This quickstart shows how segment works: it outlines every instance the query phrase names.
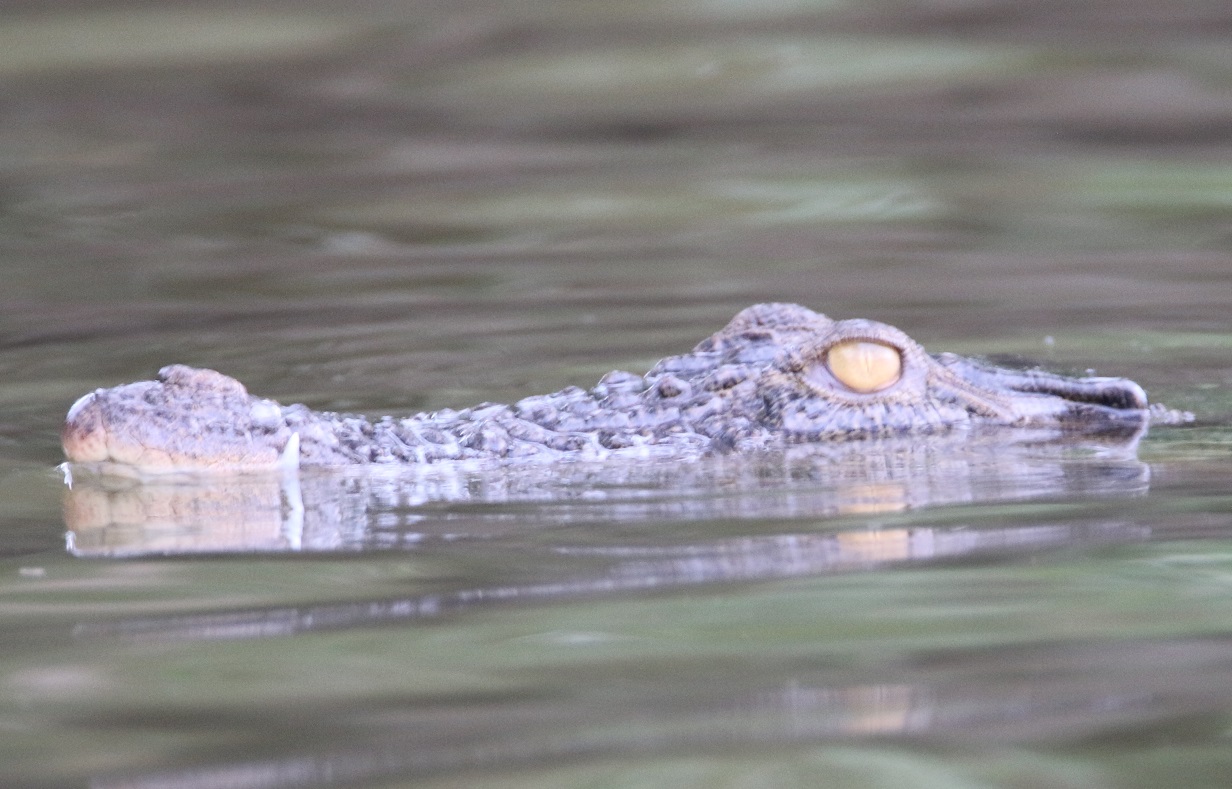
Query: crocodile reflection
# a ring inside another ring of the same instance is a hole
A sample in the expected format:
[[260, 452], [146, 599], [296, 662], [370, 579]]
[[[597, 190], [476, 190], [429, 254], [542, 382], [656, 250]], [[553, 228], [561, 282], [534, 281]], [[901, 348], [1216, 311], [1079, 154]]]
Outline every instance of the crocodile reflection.
[[1052, 497], [1123, 496], [1145, 493], [1150, 469], [1135, 457], [1137, 438], [1080, 443], [1032, 442], [1021, 432], [1022, 442], [1007, 445], [1003, 436], [917, 442], [904, 439], [830, 445], [824, 453], [815, 446], [741, 457], [714, 457], [691, 463], [576, 463], [510, 471], [450, 466], [416, 472], [363, 469], [314, 473], [254, 475], [223, 480], [195, 477], [153, 481], [77, 474], [65, 491], [64, 509], [71, 551], [80, 556], [125, 556], [205, 553], [406, 549], [440, 537], [509, 537], [523, 530], [578, 523], [665, 523], [720, 519], [766, 519], [873, 516], [940, 505]]
[[[79, 642], [184, 643], [286, 638], [303, 634], [438, 622], [474, 612], [728, 583], [745, 583], [961, 560], [998, 560], [1080, 545], [1121, 544], [1150, 539], [1147, 527], [1115, 520], [1042, 523], [1033, 519], [998, 526], [948, 517], [935, 526], [907, 510], [944, 505], [1031, 499], [1134, 496], [1148, 490], [1148, 468], [1135, 458], [1135, 439], [1097, 444], [974, 442], [966, 436], [961, 443], [871, 442], [819, 455], [815, 449], [678, 464], [561, 464], [536, 475], [452, 470], [447, 474], [307, 473], [202, 485], [200, 480], [154, 484], [105, 478], [76, 478], [65, 502], [73, 552], [84, 557], [241, 551], [305, 551], [411, 549], [431, 541], [518, 536], [518, 530], [587, 522], [655, 524], [718, 518], [751, 520], [738, 535], [646, 541], [606, 531], [602, 540], [518, 540], [524, 549], [550, 555], [553, 573], [531, 580], [472, 585], [431, 582], [403, 596], [317, 604], [275, 605], [82, 622], [72, 632]], [[1094, 728], [1142, 711], [1124, 693], [1076, 676], [1075, 649], [1068, 643], [1050, 655], [1031, 654], [1032, 668], [1050, 658], [1057, 670], [1042, 677], [1023, 671], [984, 682], [955, 682], [947, 660], [882, 665], [872, 659], [843, 672], [772, 651], [758, 661], [759, 680], [715, 681], [716, 665], [684, 658], [677, 674], [614, 699], [607, 681], [584, 682], [545, 718], [541, 693], [524, 673], [527, 691], [442, 721], [437, 704], [416, 698], [390, 703], [398, 711], [380, 731], [356, 733], [345, 748], [319, 744], [281, 760], [228, 760], [195, 766], [193, 771], [103, 777], [97, 786], [166, 786], [190, 780], [260, 787], [273, 769], [296, 775], [297, 785], [425, 775], [550, 758], [660, 753], [741, 742], [809, 743], [959, 734], [1010, 740], [1074, 722]], [[336, 720], [367, 719], [368, 709], [332, 709]], [[979, 656], [994, 670], [1006, 657], [986, 651]], [[605, 726], [582, 725], [601, 707]], [[1152, 671], [1143, 678], [1159, 685], [1169, 673]]]
[[133, 641], [204, 641], [287, 637], [309, 632], [344, 630], [436, 619], [488, 607], [567, 601], [717, 583], [753, 582], [966, 558], [997, 559], [1063, 547], [1148, 541], [1149, 529], [1117, 520], [1079, 525], [1050, 524], [1013, 527], [920, 527], [827, 533], [795, 533], [724, 539], [684, 546], [630, 546], [607, 548], [555, 546], [552, 553], [609, 561], [599, 572], [522, 584], [498, 584], [396, 598], [327, 604], [253, 609], [84, 623], [73, 629], [77, 638], [120, 638]]

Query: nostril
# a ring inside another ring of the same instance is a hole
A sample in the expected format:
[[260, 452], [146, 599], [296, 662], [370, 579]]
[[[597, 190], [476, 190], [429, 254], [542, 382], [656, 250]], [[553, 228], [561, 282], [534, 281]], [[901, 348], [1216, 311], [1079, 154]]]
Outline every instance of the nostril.
[[256, 427], [267, 430], [275, 430], [281, 427], [283, 423], [282, 411], [276, 402], [265, 400], [254, 400], [251, 405], [249, 413], [252, 424]]

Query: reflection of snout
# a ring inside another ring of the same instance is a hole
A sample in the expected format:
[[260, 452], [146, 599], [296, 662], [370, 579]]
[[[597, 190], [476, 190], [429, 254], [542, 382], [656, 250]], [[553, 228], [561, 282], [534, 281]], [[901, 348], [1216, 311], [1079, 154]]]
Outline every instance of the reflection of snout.
[[63, 504], [64, 518], [69, 532], [70, 550], [78, 556], [114, 556], [201, 553], [287, 551], [296, 548], [297, 536], [287, 520], [296, 513], [284, 506], [284, 495], [278, 479], [230, 480], [228, 485], [134, 484], [118, 479], [79, 481], [66, 491]]

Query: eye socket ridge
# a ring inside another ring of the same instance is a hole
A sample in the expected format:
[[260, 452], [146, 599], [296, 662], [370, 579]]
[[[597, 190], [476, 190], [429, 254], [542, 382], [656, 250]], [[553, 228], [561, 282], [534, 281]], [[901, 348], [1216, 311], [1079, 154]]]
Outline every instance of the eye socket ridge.
[[828, 347], [824, 354], [825, 367], [836, 380], [851, 391], [862, 394], [870, 394], [885, 390], [897, 383], [902, 378], [903, 364], [902, 352], [898, 348], [881, 341], [856, 337], [841, 340]]

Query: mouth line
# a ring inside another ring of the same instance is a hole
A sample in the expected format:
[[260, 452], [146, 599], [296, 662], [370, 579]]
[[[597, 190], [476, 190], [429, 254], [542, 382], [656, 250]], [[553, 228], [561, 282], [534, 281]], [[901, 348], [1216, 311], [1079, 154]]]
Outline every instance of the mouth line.
[[1098, 406], [1116, 411], [1135, 412], [1148, 410], [1149, 406], [1146, 394], [1139, 385], [1126, 379], [1114, 378], [1089, 378], [1067, 379], [1028, 374], [1023, 383], [1010, 385], [1011, 390], [1027, 394], [1049, 395], [1077, 405]]
[[1010, 400], [1011, 407], [1015, 395], [1035, 396], [1057, 400], [1073, 409], [1106, 414], [1110, 416], [1135, 416], [1149, 412], [1149, 402], [1145, 391], [1136, 383], [1128, 379], [1116, 377], [1070, 377], [1040, 370], [1015, 370], [998, 367], [950, 355], [944, 355], [937, 359], [955, 375], [978, 389], [994, 394], [998, 393]]

